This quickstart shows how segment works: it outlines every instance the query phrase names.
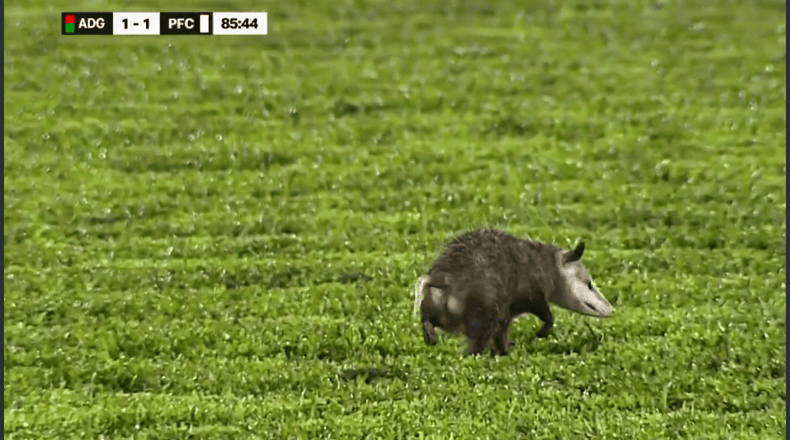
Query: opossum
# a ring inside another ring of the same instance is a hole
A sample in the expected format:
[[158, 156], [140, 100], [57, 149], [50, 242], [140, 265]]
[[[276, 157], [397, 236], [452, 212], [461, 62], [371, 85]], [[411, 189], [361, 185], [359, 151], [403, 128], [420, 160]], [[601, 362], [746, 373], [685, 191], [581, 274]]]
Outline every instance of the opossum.
[[544, 323], [536, 336], [543, 338], [549, 335], [555, 322], [549, 303], [583, 314], [600, 318], [609, 317], [615, 310], [594, 286], [581, 261], [586, 246], [581, 241], [573, 250], [565, 250], [555, 245], [520, 239], [497, 229], [478, 229], [460, 235], [448, 242], [443, 252], [431, 267], [427, 276], [419, 278], [415, 290], [415, 313], [420, 310], [425, 343], [432, 346], [437, 343], [435, 327], [454, 334], [463, 333], [468, 340], [467, 354], [480, 355], [491, 344], [491, 355], [507, 356], [510, 350], [509, 327], [514, 318], [525, 313], [536, 315]]

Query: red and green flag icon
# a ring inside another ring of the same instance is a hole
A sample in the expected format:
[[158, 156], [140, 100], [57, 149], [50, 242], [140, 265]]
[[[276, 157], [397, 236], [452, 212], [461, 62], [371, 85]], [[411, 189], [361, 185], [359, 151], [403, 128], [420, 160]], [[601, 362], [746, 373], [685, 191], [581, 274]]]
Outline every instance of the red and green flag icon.
[[74, 33], [75, 29], [76, 16], [72, 14], [69, 14], [65, 15], [65, 29], [66, 33]]

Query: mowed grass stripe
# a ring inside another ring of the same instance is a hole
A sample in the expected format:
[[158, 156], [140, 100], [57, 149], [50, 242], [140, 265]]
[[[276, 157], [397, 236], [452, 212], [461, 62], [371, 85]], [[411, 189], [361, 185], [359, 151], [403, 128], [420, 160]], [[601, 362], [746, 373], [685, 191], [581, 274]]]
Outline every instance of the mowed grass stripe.
[[[133, 357], [203, 357], [198, 355], [265, 358], [279, 353], [288, 356], [354, 361], [358, 358], [376, 359], [378, 355], [395, 356], [411, 356], [413, 350], [424, 351], [417, 340], [402, 335], [414, 332], [417, 326], [412, 323], [393, 325], [388, 321], [400, 322], [412, 315], [410, 308], [368, 297], [383, 306], [376, 314], [353, 303], [335, 299], [319, 299], [313, 315], [294, 316], [294, 311], [305, 307], [305, 295], [291, 293], [290, 308], [284, 307], [285, 297], [264, 298], [251, 294], [235, 302], [213, 300], [210, 295], [197, 295], [186, 299], [190, 305], [174, 301], [155, 305], [143, 304], [140, 308], [103, 302], [75, 304], [70, 314], [74, 319], [64, 319], [56, 309], [30, 316], [29, 324], [4, 325], [6, 337], [16, 339], [16, 344], [6, 344], [7, 362], [11, 365], [51, 365], [54, 356], [78, 356], [81, 350], [87, 349], [110, 359]], [[563, 311], [558, 311], [557, 337], [548, 342], [538, 340], [516, 349], [535, 354], [560, 349], [572, 353], [581, 350], [602, 360], [615, 353], [619, 344], [638, 345], [644, 343], [640, 351], [648, 351], [659, 342], [665, 355], [680, 343], [727, 354], [720, 362], [730, 362], [739, 367], [766, 368], [782, 359], [773, 359], [764, 352], [751, 353], [742, 347], [770, 346], [773, 350], [781, 348], [781, 331], [786, 321], [781, 312], [787, 304], [783, 299], [767, 300], [755, 299], [749, 305], [723, 300], [717, 305], [689, 304], [683, 307], [663, 306], [661, 319], [644, 320], [656, 307], [622, 305], [617, 308], [630, 317], [619, 322], [594, 322], [595, 329], [592, 334], [587, 323]], [[532, 338], [537, 326], [533, 318], [524, 317], [514, 328], [513, 337], [525, 344]], [[355, 314], [365, 326], [348, 326], [338, 314]], [[59, 341], [59, 353], [45, 353], [35, 347]], [[675, 355], [695, 355], [695, 350], [687, 348], [684, 352], [676, 351]], [[730, 312], [733, 307], [740, 309], [748, 307], [750, 314]], [[761, 325], [756, 328], [751, 322], [753, 316], [760, 317]], [[201, 330], [188, 330], [183, 326], [190, 323]], [[388, 348], [387, 341], [392, 339], [400, 342]], [[105, 331], [96, 331], [93, 327], [100, 324]], [[773, 369], [771, 374], [781, 374], [781, 370]], [[617, 359], [624, 360], [627, 356], [620, 354]], [[193, 339], [201, 343], [190, 344]]]
[[[163, 395], [146, 393], [105, 395], [99, 394], [90, 408], [73, 407], [80, 402], [73, 396], [62, 396], [63, 392], [51, 393], [50, 402], [66, 401], [62, 407], [70, 417], [62, 418], [56, 413], [42, 414], [34, 427], [44, 428], [46, 421], [64, 430], [94, 423], [110, 423], [119, 417], [99, 408], [119, 409], [123, 407], [129, 408], [128, 412], [120, 413], [143, 425], [136, 429], [163, 423], [167, 424], [192, 423], [203, 418], [211, 426], [211, 419], [232, 426], [249, 426], [272, 429], [298, 414], [310, 414], [317, 428], [321, 427], [320, 416], [333, 409], [342, 411], [337, 402], [327, 398], [300, 398], [294, 395], [289, 399], [267, 399], [250, 396], [234, 396], [228, 392], [216, 397], [189, 395], [167, 397]], [[594, 393], [581, 393], [578, 398], [579, 403], [572, 407], [558, 408], [552, 413], [538, 406], [529, 411], [534, 421], [552, 422], [558, 416], [585, 409], [597, 411], [602, 420], [615, 420], [628, 425], [646, 423], [653, 434], [662, 433], [667, 426], [657, 422], [675, 421], [681, 425], [689, 416], [704, 426], [686, 427], [699, 436], [715, 432], [720, 434], [740, 429], [745, 433], [770, 433], [750, 420], [754, 420], [775, 428], [778, 421], [759, 410], [728, 412], [710, 411], [700, 408], [674, 408], [683, 399], [673, 396], [670, 385], [666, 398], [662, 390], [653, 396], [636, 397], [630, 406], [636, 407], [627, 413], [619, 409], [604, 409], [608, 405]], [[537, 399], [552, 399], [551, 388], [539, 387], [530, 395], [514, 394], [513, 400], [486, 402], [500, 388], [482, 385], [477, 394], [479, 398], [470, 403], [451, 389], [433, 389], [447, 394], [447, 398], [439, 405], [412, 392], [401, 392], [397, 397], [378, 400], [370, 387], [364, 386], [357, 397], [369, 397], [348, 407], [349, 411], [343, 419], [365, 416], [376, 417], [388, 410], [398, 422], [395, 426], [401, 429], [406, 424], [414, 423], [418, 426], [447, 423], [454, 426], [457, 422], [438, 418], [435, 414], [469, 405], [481, 410], [492, 407], [505, 412], [522, 405], [528, 406]], [[648, 408], [656, 403], [672, 411], [662, 414]], [[727, 422], [726, 428], [712, 429], [714, 419]], [[330, 427], [337, 430], [350, 429], [347, 425], [340, 423]], [[425, 409], [417, 415], [411, 414], [416, 406]], [[360, 419], [358, 428], [378, 426], [365, 424]], [[165, 406], [169, 406], [169, 411], [161, 411]], [[11, 420], [12, 425], [22, 424]], [[84, 419], [89, 413], [92, 417]]]
[[[532, 352], [528, 362], [504, 360], [484, 361], [496, 371], [481, 372], [478, 367], [468, 365], [450, 380], [439, 366], [415, 353], [413, 344], [406, 341], [401, 351], [385, 351], [388, 361], [381, 362], [364, 352], [358, 360], [335, 356], [343, 345], [353, 343], [348, 336], [334, 345], [309, 346], [311, 341], [291, 341], [291, 345], [263, 347], [234, 352], [190, 349], [179, 337], [169, 352], [181, 352], [177, 360], [161, 355], [152, 356], [154, 351], [169, 348], [150, 340], [147, 354], [126, 351], [120, 358], [111, 356], [119, 348], [132, 348], [129, 342], [115, 347], [107, 342], [105, 351], [90, 349], [92, 357], [103, 362], [100, 367], [88, 375], [73, 348], [51, 357], [40, 366], [28, 367], [16, 361], [10, 378], [19, 384], [19, 390], [52, 389], [86, 389], [95, 392], [194, 394], [201, 393], [252, 396], [270, 393], [292, 395], [304, 394], [304, 389], [318, 387], [345, 388], [344, 371], [361, 361], [389, 372], [378, 380], [399, 388], [404, 387], [416, 394], [438, 388], [449, 392], [452, 387], [463, 384], [472, 385], [495, 392], [497, 387], [509, 389], [519, 395], [552, 395], [572, 398], [572, 393], [596, 394], [603, 400], [609, 395], [615, 408], [617, 401], [632, 402], [619, 409], [634, 410], [659, 396], [654, 393], [633, 394], [628, 387], [660, 389], [671, 383], [684, 400], [692, 400], [697, 409], [718, 409], [725, 413], [777, 408], [782, 405], [771, 396], [782, 384], [782, 363], [761, 356], [753, 357], [743, 340], [736, 338], [708, 340], [693, 336], [690, 350], [679, 353], [672, 348], [682, 337], [673, 332], [656, 351], [657, 336], [629, 342], [636, 347], [632, 355], [612, 360], [615, 350], [603, 348], [596, 351], [587, 332], [564, 332], [565, 341], [531, 342], [523, 331], [515, 334]], [[445, 363], [455, 357], [451, 348], [441, 347], [436, 356]], [[381, 349], [381, 342], [357, 344], [366, 351]], [[671, 374], [666, 369], [677, 363], [687, 365], [683, 372]], [[744, 374], [755, 376], [748, 385], [731, 379]], [[601, 371], [608, 366], [622, 371], [617, 377], [610, 377]], [[320, 360], [304, 356], [307, 349], [325, 353]], [[68, 368], [56, 368], [53, 363], [66, 361], [73, 365]], [[386, 401], [389, 396], [374, 388], [379, 400]], [[520, 377], [504, 370], [519, 366]], [[557, 363], [572, 364], [561, 368], [550, 366]], [[224, 341], [237, 340], [237, 335], [229, 335]], [[442, 377], [441, 382], [431, 383], [433, 377]], [[710, 353], [698, 356], [699, 349]], [[297, 361], [299, 366], [285, 367]], [[703, 374], [705, 379], [693, 380]]]
[[[396, 252], [385, 249], [368, 249], [349, 258], [346, 252], [330, 249], [340, 244], [326, 241], [304, 242], [292, 235], [247, 237], [230, 240], [211, 238], [185, 238], [180, 241], [144, 240], [108, 244], [94, 248], [73, 246], [40, 247], [35, 245], [19, 246], [18, 251], [7, 256], [6, 272], [35, 285], [35, 279], [45, 283], [47, 277], [86, 273], [104, 273], [110, 278], [114, 275], [120, 280], [129, 275], [149, 269], [150, 273], [184, 270], [183, 277], [208, 277], [217, 280], [226, 275], [242, 273], [258, 277], [249, 280], [250, 284], [268, 288], [266, 279], [288, 272], [295, 274], [312, 272], [312, 265], [319, 262], [327, 267], [315, 273], [321, 279], [340, 279], [356, 272], [366, 280], [388, 267], [399, 270], [416, 262], [427, 264], [434, 255], [433, 251], [416, 256], [408, 252]], [[785, 271], [785, 258], [777, 248], [758, 250], [747, 247], [707, 249], [701, 256], [695, 248], [658, 247], [648, 253], [640, 249], [616, 249], [600, 245], [590, 249], [591, 263], [587, 266], [601, 278], [617, 276], [661, 276], [662, 272], [682, 277], [709, 276], [722, 280], [745, 280], [760, 282], [767, 280], [750, 278], [757, 276], [777, 276], [774, 281], [784, 282], [780, 275]], [[422, 236], [414, 245], [438, 251], [444, 241], [442, 236]], [[13, 261], [38, 261], [38, 264], [20, 265]], [[711, 268], [716, 268], [721, 274], [710, 274]], [[191, 272], [195, 269], [204, 270], [203, 274]], [[304, 258], [293, 260], [297, 254]], [[617, 282], [613, 278], [605, 284]], [[13, 283], [21, 281], [6, 279]]]

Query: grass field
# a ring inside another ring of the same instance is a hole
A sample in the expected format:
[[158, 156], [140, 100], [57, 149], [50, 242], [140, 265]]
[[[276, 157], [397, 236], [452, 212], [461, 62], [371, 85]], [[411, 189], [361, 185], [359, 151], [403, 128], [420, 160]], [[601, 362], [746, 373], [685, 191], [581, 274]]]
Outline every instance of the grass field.
[[[317, 0], [309, 1], [5, 1], [4, 14], [4, 439], [405, 439], [786, 439], [786, 10], [784, 1], [556, 1], [485, 1]], [[549, 340], [535, 339], [539, 321], [531, 316], [514, 323], [509, 358], [463, 357], [464, 340], [441, 335], [438, 347], [425, 346], [410, 290], [452, 235], [482, 225], [567, 246], [584, 239], [586, 268], [618, 312], [602, 321], [554, 308], [557, 324]], [[70, 11], [268, 11], [269, 36], [61, 37], [59, 12]]]

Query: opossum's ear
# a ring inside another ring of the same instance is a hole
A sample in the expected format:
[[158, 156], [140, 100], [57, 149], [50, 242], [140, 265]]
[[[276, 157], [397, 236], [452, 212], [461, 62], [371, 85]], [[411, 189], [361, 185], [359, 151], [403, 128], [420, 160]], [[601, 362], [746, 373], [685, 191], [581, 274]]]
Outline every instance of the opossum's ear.
[[564, 264], [568, 264], [577, 261], [581, 260], [584, 252], [585, 246], [584, 242], [582, 241], [572, 250], [564, 252], [562, 260]]

